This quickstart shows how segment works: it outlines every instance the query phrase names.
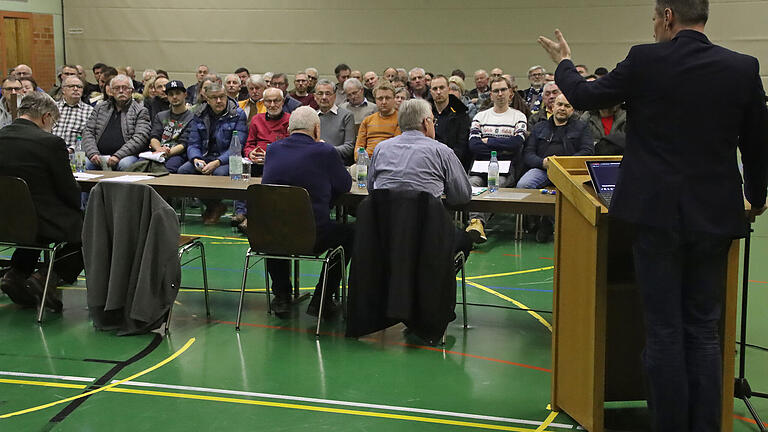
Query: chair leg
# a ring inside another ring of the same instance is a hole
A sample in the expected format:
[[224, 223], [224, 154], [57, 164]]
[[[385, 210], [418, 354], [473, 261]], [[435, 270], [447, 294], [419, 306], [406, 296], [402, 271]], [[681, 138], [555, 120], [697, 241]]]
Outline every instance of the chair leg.
[[324, 306], [324, 300], [326, 293], [328, 274], [330, 260], [326, 258], [324, 265], [323, 277], [323, 281], [321, 291], [320, 306], [319, 306], [317, 323], [315, 335], [317, 337], [319, 337], [320, 327], [322, 318], [322, 314]]
[[[169, 330], [172, 316], [172, 312], [174, 305], [175, 302], [176, 301], [172, 302], [167, 313], [164, 333], [167, 335], [170, 333]], [[172, 288], [176, 287], [174, 286], [176, 285], [172, 284]]]
[[340, 263], [341, 267], [342, 281], [341, 279], [342, 285], [341, 296], [342, 312], [343, 318], [347, 319], [346, 318], [347, 310], [347, 303], [346, 305], [347, 297], [347, 292], [348, 288], [347, 283], [346, 266], [345, 253], [343, 249], [341, 251]]
[[[37, 319], [37, 323], [41, 325], [42, 321], [45, 307], [45, 302], [49, 288], [51, 276], [57, 248], [55, 248], [50, 252], [46, 277], [42, 296]], [[54, 281], [54, 285], [57, 281]]]
[[266, 258], [261, 258], [264, 262], [264, 268], [265, 286], [265, 290], [268, 309], [268, 314], [272, 313], [271, 305], [270, 290], [270, 280], [268, 271], [267, 260]]
[[298, 300], [300, 296], [300, 260], [293, 260], [294, 280], [294, 300]]
[[203, 243], [199, 241], [195, 243], [198, 245], [202, 267], [202, 271], [204, 290], [205, 305], [206, 311], [206, 316], [210, 319], [209, 298], [209, 289], [207, 273], [207, 268], [205, 250]]
[[245, 259], [241, 289], [237, 316], [236, 327], [236, 331], [240, 330], [241, 317], [242, 313], [244, 298], [248, 270], [250, 258], [250, 256], [247, 252]]
[[467, 308], [466, 287], [465, 266], [465, 262], [466, 261], [462, 260], [461, 271], [461, 278], [462, 296], [463, 318], [463, 324], [464, 328], [468, 328], [467, 317]]
[[181, 218], [181, 223], [185, 223], [186, 213], [186, 206], [187, 198], [185, 197], [181, 199], [181, 213], [180, 220]]

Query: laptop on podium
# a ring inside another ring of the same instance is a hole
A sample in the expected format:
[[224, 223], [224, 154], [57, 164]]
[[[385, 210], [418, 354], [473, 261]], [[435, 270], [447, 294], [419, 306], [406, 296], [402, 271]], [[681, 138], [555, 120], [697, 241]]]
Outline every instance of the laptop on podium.
[[594, 188], [600, 201], [607, 207], [609, 207], [618, 177], [619, 170], [621, 161], [586, 161], [586, 165]]

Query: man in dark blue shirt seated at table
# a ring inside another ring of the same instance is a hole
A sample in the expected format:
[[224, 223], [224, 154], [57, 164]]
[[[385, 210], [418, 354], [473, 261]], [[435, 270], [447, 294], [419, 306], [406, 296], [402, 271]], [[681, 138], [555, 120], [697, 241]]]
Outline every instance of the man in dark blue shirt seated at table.
[[[331, 144], [316, 141], [320, 138], [320, 120], [316, 111], [307, 105], [296, 109], [291, 115], [288, 128], [289, 136], [270, 145], [266, 153], [262, 184], [272, 184], [298, 186], [306, 189], [311, 199], [317, 230], [316, 252], [341, 245], [345, 251], [346, 266], [352, 255], [354, 228], [352, 224], [339, 224], [330, 221], [330, 206], [337, 198], [350, 190], [352, 179], [344, 166], [338, 153]], [[272, 307], [277, 316], [284, 316], [289, 312], [291, 285], [289, 273], [288, 261], [268, 259], [267, 268], [273, 283], [272, 289], [275, 295], [272, 301]], [[338, 309], [332, 298], [338, 288], [341, 278], [341, 267], [337, 265], [330, 268], [328, 272], [328, 291], [325, 297], [326, 303], [323, 307], [325, 317], [332, 317]], [[320, 303], [321, 282], [318, 282], [312, 299], [307, 310], [308, 314], [317, 316]]]

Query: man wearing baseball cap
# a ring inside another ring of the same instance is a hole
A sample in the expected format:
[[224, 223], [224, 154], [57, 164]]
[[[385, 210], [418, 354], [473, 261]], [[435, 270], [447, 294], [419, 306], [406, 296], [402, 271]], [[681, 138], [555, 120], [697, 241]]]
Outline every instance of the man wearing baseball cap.
[[150, 134], [150, 146], [153, 152], [164, 154], [166, 169], [172, 173], [176, 173], [181, 165], [187, 161], [186, 153], [187, 139], [189, 132], [189, 125], [192, 121], [193, 115], [186, 105], [186, 89], [183, 83], [176, 79], [165, 84], [165, 91], [171, 110], [160, 111], [152, 120], [152, 126]]

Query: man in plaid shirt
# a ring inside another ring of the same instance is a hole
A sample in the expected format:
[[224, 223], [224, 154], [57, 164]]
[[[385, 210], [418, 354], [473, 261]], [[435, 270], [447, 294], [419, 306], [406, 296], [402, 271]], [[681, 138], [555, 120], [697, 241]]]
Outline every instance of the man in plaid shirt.
[[76, 76], [66, 76], [62, 82], [61, 92], [63, 97], [56, 104], [60, 113], [60, 117], [58, 122], [52, 130], [52, 133], [64, 139], [71, 154], [74, 150], [77, 136], [82, 136], [87, 121], [93, 111], [93, 107], [85, 103], [81, 99], [83, 92], [84, 86], [82, 81]]

